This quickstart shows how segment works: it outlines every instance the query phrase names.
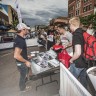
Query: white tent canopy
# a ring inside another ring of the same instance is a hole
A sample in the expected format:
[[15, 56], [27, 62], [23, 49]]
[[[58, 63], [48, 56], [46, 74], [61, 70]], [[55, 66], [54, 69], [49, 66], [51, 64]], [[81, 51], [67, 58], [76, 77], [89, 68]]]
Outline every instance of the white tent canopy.
[[15, 30], [11, 29], [7, 32], [18, 32]]

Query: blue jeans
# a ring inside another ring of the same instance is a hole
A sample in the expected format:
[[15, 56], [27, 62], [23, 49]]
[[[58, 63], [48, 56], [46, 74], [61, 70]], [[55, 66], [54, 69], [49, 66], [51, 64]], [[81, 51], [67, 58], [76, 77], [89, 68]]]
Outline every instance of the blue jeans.
[[72, 74], [78, 79], [79, 78], [80, 79], [80, 83], [86, 88], [87, 88], [87, 80], [86, 75], [87, 77], [86, 68], [79, 68], [75, 67], [75, 64], [74, 63], [70, 65], [70, 69], [69, 69]]
[[28, 67], [23, 63], [17, 63], [17, 66], [20, 73], [20, 78], [19, 83], [20, 91], [23, 91], [24, 90], [26, 86], [25, 83], [25, 79], [28, 72]]

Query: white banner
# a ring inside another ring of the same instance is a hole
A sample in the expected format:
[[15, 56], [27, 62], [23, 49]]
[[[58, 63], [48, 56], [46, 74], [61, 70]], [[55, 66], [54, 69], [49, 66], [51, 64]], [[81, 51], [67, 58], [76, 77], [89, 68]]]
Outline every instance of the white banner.
[[[38, 46], [37, 39], [37, 38], [33, 39], [30, 39], [26, 40], [27, 47], [34, 46]], [[13, 48], [13, 44], [15, 44], [13, 42], [10, 42], [6, 43], [0, 43], [0, 49], [4, 49]]]
[[10, 43], [0, 43], [0, 49], [4, 49], [13, 48], [13, 42], [8, 42]]
[[93, 67], [89, 68], [87, 71], [87, 73], [96, 91], [96, 66]]
[[22, 23], [22, 18], [20, 8], [18, 0], [15, 1], [15, 2], [17, 14], [18, 14], [19, 23]]
[[92, 96], [80, 83], [69, 71], [61, 62], [60, 67], [60, 96]]

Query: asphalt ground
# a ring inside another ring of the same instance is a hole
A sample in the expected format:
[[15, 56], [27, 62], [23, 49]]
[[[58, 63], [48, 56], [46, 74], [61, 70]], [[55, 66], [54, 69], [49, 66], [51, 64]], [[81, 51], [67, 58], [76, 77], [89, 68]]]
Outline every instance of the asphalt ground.
[[[27, 84], [32, 86], [32, 90], [29, 91], [24, 93], [20, 92], [19, 87], [19, 73], [17, 69], [17, 67], [15, 61], [13, 57], [13, 49], [7, 49], [9, 50], [4, 50], [0, 51], [0, 96], [54, 96], [59, 93], [59, 87], [60, 85], [59, 84], [61, 83], [57, 84], [54, 82], [53, 83], [42, 86], [36, 91], [36, 85], [41, 84], [41, 79], [39, 79], [35, 81], [29, 81]], [[45, 51], [45, 48], [41, 47], [33, 46], [35, 47], [28, 47], [28, 53], [29, 55], [31, 51], [38, 51], [38, 49], [41, 53], [41, 51]], [[53, 74], [52, 79], [60, 81], [59, 78], [60, 75], [58, 74], [55, 75], [54, 76]], [[49, 81], [49, 77], [45, 77], [44, 79], [44, 83], [45, 82]]]

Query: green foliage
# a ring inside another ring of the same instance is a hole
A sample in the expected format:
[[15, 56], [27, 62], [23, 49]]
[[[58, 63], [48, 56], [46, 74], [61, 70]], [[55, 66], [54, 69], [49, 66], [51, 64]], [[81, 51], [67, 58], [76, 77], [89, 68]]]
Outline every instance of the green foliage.
[[16, 20], [12, 22], [12, 28], [15, 29], [16, 29], [17, 23], [18, 25], [18, 20]]
[[80, 20], [83, 25], [88, 26], [91, 24], [92, 24], [94, 29], [96, 30], [96, 14], [92, 14], [86, 17], [80, 17]]

